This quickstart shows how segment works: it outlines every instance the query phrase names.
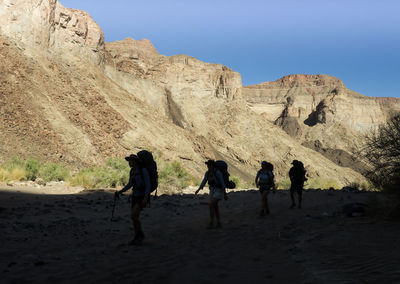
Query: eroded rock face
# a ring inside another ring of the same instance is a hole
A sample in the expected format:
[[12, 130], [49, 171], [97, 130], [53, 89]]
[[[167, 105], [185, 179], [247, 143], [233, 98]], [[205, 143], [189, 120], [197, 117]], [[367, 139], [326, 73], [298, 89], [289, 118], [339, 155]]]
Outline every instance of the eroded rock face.
[[38, 53], [44, 51], [49, 52], [54, 56], [64, 57], [65, 60], [71, 60], [71, 56], [77, 56], [87, 61], [99, 64], [104, 61], [104, 39], [103, 32], [86, 11], [64, 8], [57, 0], [5, 0], [0, 2], [0, 21], [1, 33], [8, 37], [26, 50], [30, 54], [37, 56]]
[[211, 103], [232, 100], [241, 98], [241, 75], [222, 65], [202, 62], [192, 57], [184, 55], [179, 55], [168, 57], [159, 54], [149, 40], [135, 40], [130, 38], [121, 41], [106, 43], [107, 57], [105, 70], [107, 75], [135, 96], [151, 105], [168, 117], [177, 125], [183, 128], [197, 128], [203, 135], [206, 118], [204, 108]]
[[[357, 171], [361, 168], [360, 163], [349, 163], [349, 156], [355, 158], [356, 154], [366, 132], [387, 121], [390, 116], [400, 111], [400, 100], [393, 98], [374, 98], [364, 96], [346, 88], [342, 81], [334, 77], [325, 75], [290, 75], [273, 82], [267, 82], [257, 85], [243, 87], [243, 95], [249, 105], [255, 112], [263, 115], [269, 120], [280, 126], [291, 136], [301, 141], [304, 145], [322, 153], [341, 165], [351, 166], [357, 164]], [[317, 141], [320, 147], [313, 147]]]
[[367, 97], [352, 91], [346, 88], [342, 81], [334, 77], [326, 75], [290, 75], [273, 82], [267, 82], [257, 85], [247, 86], [243, 87], [243, 94], [252, 109], [258, 113], [265, 113], [272, 122], [278, 120], [278, 123], [289, 117], [298, 119], [301, 124], [312, 126], [318, 123], [339, 123], [355, 131], [364, 132], [382, 123], [386, 122], [392, 112], [400, 111], [400, 100], [393, 98], [377, 98]]

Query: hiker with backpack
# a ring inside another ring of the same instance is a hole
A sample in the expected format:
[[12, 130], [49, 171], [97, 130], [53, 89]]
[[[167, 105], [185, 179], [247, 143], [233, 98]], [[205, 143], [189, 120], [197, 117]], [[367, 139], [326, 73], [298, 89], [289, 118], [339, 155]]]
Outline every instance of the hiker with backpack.
[[214, 218], [217, 222], [216, 227], [219, 228], [221, 227], [220, 216], [218, 205], [219, 202], [223, 197], [226, 201], [228, 198], [226, 191], [224, 179], [223, 174], [216, 166], [216, 162], [213, 160], [209, 160], [204, 163], [207, 165], [208, 169], [205, 174], [203, 180], [200, 185], [198, 189], [195, 193], [196, 196], [199, 191], [203, 189], [207, 182], [209, 186], [210, 196], [209, 206], [210, 212], [210, 222], [207, 228], [210, 229], [214, 228]]
[[261, 196], [261, 204], [260, 217], [267, 215], [270, 213], [268, 203], [268, 196], [272, 188], [274, 193], [275, 193], [275, 187], [273, 170], [273, 166], [272, 164], [262, 160], [261, 164], [261, 168], [257, 173], [255, 180], [255, 184], [259, 189]]
[[306, 175], [306, 171], [302, 162], [297, 160], [293, 160], [292, 163], [292, 167], [289, 171], [289, 175], [291, 183], [290, 191], [290, 195], [292, 203], [290, 207], [290, 209], [294, 208], [296, 205], [294, 197], [294, 194], [297, 193], [298, 197], [298, 208], [301, 209], [302, 198], [302, 194], [304, 183], [307, 180]]
[[131, 217], [133, 224], [135, 235], [133, 239], [129, 244], [132, 245], [140, 245], [146, 236], [144, 235], [139, 217], [142, 210], [146, 207], [150, 200], [150, 193], [157, 188], [157, 168], [151, 153], [147, 151], [141, 151], [136, 155], [132, 154], [124, 159], [128, 161], [130, 167], [131, 167], [128, 184], [121, 190], [115, 193], [115, 198], [117, 198], [126, 191], [132, 188], [131, 203]]

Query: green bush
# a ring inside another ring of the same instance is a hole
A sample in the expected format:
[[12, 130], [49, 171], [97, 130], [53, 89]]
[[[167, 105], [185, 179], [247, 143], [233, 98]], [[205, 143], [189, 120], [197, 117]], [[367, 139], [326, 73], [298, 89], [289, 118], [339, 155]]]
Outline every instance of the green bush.
[[14, 157], [6, 163], [0, 166], [0, 180], [5, 181], [9, 181], [13, 180], [15, 181], [30, 180], [34, 181], [38, 177], [42, 178], [45, 182], [52, 181], [56, 181], [67, 180], [70, 176], [69, 169], [62, 164], [52, 163], [42, 163], [32, 158], [25, 161], [18, 157]]
[[353, 182], [348, 185], [347, 186], [351, 188], [358, 189], [356, 190], [373, 191], [377, 189], [370, 183], [366, 182], [361, 183], [355, 182]]
[[181, 189], [185, 188], [190, 185], [197, 185], [201, 183], [189, 174], [183, 167], [183, 166], [179, 161], [167, 162], [162, 160], [158, 157], [157, 161], [158, 165], [159, 184], [164, 184], [168, 186], [172, 186]]
[[27, 180], [31, 180], [33, 181], [38, 177], [41, 165], [38, 161], [32, 158], [29, 158], [25, 163], [24, 167], [25, 171], [26, 178]]
[[318, 178], [312, 178], [314, 179], [310, 179], [304, 184], [304, 188], [309, 189], [316, 189], [321, 188], [319, 189], [339, 188], [339, 186], [336, 180], [332, 179]]
[[280, 189], [290, 189], [291, 183], [289, 178], [284, 178], [286, 179], [280, 180], [276, 183], [277, 188]]
[[42, 178], [45, 182], [54, 181], [63, 181], [67, 180], [70, 176], [70, 172], [69, 169], [62, 164], [54, 163], [45, 163], [40, 166], [38, 174], [38, 177]]
[[[40, 176], [45, 182], [54, 181], [60, 181], [69, 180], [71, 185], [76, 186], [82, 186], [86, 188], [107, 187], [113, 187], [122, 186], [128, 183], [130, 168], [128, 163], [123, 158], [109, 158], [104, 165], [81, 169], [71, 177], [69, 169], [65, 165], [58, 163], [43, 163], [31, 158], [25, 161], [17, 157], [13, 157], [10, 161], [0, 166], [0, 181], [9, 181], [14, 180], [18, 181], [25, 180], [34, 180]], [[177, 161], [169, 162], [164, 161], [158, 154], [155, 158], [158, 165], [159, 183], [164, 184], [182, 189], [190, 185], [199, 185], [200, 181], [192, 176], [186, 171], [181, 163]]]
[[129, 180], [129, 176], [130, 168], [128, 163], [124, 159], [118, 158], [109, 158], [104, 166], [99, 166], [82, 169], [77, 172], [70, 180], [70, 184], [74, 186], [82, 186], [86, 188], [107, 187], [114, 187], [121, 186], [127, 184]]
[[[304, 188], [307, 189], [318, 189], [316, 188], [324, 189], [335, 188], [339, 188], [337, 181], [333, 179], [318, 178], [314, 178], [312, 179], [307, 179], [309, 180], [304, 183]], [[291, 183], [290, 178], [286, 178], [277, 182], [277, 188], [282, 189], [290, 189]]]
[[8, 170], [12, 170], [17, 168], [22, 169], [24, 169], [25, 163], [26, 162], [22, 159], [18, 157], [15, 156], [12, 158], [6, 163], [2, 165], [3, 168]]
[[229, 179], [235, 183], [236, 184], [236, 188], [241, 188], [242, 184], [243, 186], [242, 181], [240, 177], [231, 175]]

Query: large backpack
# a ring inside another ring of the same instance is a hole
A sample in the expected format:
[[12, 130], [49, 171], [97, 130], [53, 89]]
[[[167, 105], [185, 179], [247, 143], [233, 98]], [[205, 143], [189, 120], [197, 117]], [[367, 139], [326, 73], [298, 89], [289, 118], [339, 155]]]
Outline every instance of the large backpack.
[[154, 160], [152, 153], [146, 150], [142, 150], [137, 153], [137, 155], [139, 158], [143, 167], [146, 168], [149, 173], [150, 180], [150, 184], [151, 192], [155, 191], [157, 189], [158, 185], [158, 178], [157, 165], [155, 161]]
[[292, 179], [292, 183], [299, 185], [303, 184], [306, 179], [305, 174], [306, 176], [306, 172], [304, 168], [305, 167], [299, 166], [295, 167], [292, 167], [291, 172]]
[[217, 160], [215, 163], [215, 167], [222, 173], [225, 185], [226, 188], [230, 189], [234, 189], [236, 186], [236, 185], [233, 181], [229, 180], [230, 175], [228, 171], [228, 166], [226, 162], [222, 160]]
[[268, 172], [260, 172], [259, 177], [259, 184], [263, 186], [273, 187], [273, 175], [271, 171], [266, 171]]

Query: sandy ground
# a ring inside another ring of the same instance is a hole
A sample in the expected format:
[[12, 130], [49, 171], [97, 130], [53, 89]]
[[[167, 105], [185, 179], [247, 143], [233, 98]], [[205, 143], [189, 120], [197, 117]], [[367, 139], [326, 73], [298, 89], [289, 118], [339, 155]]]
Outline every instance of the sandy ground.
[[[115, 221], [110, 221], [112, 206], [113, 192], [104, 190], [77, 192], [82, 189], [62, 187], [50, 189], [19, 188], [2, 186], [0, 192], [0, 283], [244, 283], [353, 283], [400, 283], [400, 223], [389, 220], [379, 210], [380, 205], [391, 206], [392, 202], [380, 193], [354, 193], [334, 191], [305, 191], [303, 209], [288, 209], [290, 204], [288, 191], [280, 191], [270, 197], [271, 214], [263, 218], [257, 216], [260, 194], [256, 191], [229, 192], [229, 201], [221, 201], [222, 229], [206, 230], [208, 219], [207, 195], [194, 196], [189, 194], [182, 195], [162, 196], [143, 212], [142, 218], [146, 239], [142, 246], [127, 246], [133, 235], [126, 196], [121, 199], [115, 210]], [[369, 205], [366, 216], [347, 217], [342, 211], [343, 206], [355, 202], [363, 202]]]

